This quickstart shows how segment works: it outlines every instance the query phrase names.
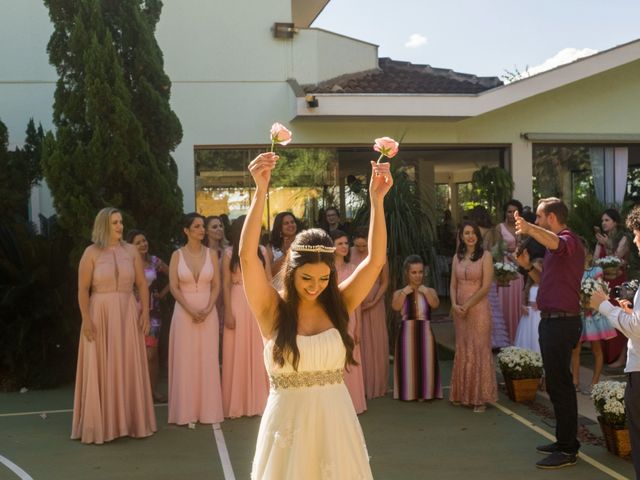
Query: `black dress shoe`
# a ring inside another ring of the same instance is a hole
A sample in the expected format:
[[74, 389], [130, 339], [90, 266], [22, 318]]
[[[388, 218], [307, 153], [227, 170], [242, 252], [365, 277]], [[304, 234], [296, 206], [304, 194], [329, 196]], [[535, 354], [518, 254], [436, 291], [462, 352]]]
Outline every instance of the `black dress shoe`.
[[565, 453], [560, 451], [556, 451], [545, 458], [537, 462], [536, 465], [537, 468], [546, 469], [557, 469], [569, 466], [575, 465], [577, 460], [577, 455], [575, 454]]
[[555, 452], [559, 450], [556, 443], [549, 443], [551, 444], [540, 445], [536, 447], [536, 451], [543, 454], [547, 454], [547, 455]]

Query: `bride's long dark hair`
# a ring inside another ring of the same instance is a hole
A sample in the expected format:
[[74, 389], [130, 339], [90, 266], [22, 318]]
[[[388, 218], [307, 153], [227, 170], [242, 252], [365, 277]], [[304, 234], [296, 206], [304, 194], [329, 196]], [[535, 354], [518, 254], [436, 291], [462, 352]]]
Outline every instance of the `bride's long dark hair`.
[[286, 360], [290, 361], [294, 369], [297, 370], [300, 358], [300, 352], [297, 345], [297, 328], [299, 299], [294, 280], [295, 271], [300, 267], [307, 264], [325, 263], [330, 269], [330, 275], [328, 285], [318, 297], [318, 301], [323, 308], [333, 325], [339, 332], [346, 350], [345, 365], [358, 365], [353, 356], [354, 342], [347, 329], [349, 317], [347, 310], [338, 287], [337, 274], [335, 267], [335, 258], [333, 253], [313, 252], [296, 252], [295, 248], [302, 245], [309, 246], [320, 245], [333, 248], [334, 243], [326, 232], [320, 229], [309, 229], [298, 233], [288, 252], [283, 267], [283, 279], [284, 299], [280, 298], [277, 310], [275, 328], [276, 334], [273, 351], [273, 359], [278, 365], [283, 366]]

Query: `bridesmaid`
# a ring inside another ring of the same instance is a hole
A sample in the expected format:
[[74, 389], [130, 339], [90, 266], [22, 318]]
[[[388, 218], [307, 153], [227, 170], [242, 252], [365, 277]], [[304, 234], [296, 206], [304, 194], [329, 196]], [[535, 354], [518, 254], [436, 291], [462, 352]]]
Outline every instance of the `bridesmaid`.
[[159, 258], [149, 254], [149, 245], [145, 233], [139, 230], [133, 229], [127, 234], [127, 242], [133, 245], [137, 250], [141, 257], [143, 264], [145, 277], [148, 285], [149, 291], [150, 331], [145, 337], [145, 341], [151, 387], [154, 401], [163, 403], [167, 401], [165, 397], [157, 391], [158, 386], [160, 367], [158, 348], [162, 323], [162, 317], [160, 309], [160, 300], [166, 296], [170, 288], [168, 284], [161, 290], [158, 289], [157, 280], [159, 273], [169, 276], [169, 267]]
[[481, 242], [481, 234], [476, 224], [464, 220], [459, 231], [459, 243], [456, 255], [453, 260], [451, 284], [450, 290], [456, 341], [454, 362], [451, 381], [450, 401], [455, 405], [464, 405], [473, 406], [476, 413], [485, 412], [486, 402], [497, 401], [497, 387], [495, 371], [491, 348], [491, 314], [487, 296], [493, 277], [493, 263], [491, 254], [483, 249]]
[[[232, 247], [226, 249], [222, 263], [223, 291], [225, 310], [225, 330], [223, 338], [222, 391], [224, 416], [232, 418], [247, 416], [262, 415], [268, 397], [269, 385], [263, 357], [264, 346], [257, 322], [249, 307], [242, 280], [239, 257], [239, 248], [240, 236], [246, 216], [241, 216], [233, 222], [230, 233], [231, 235]], [[266, 248], [260, 245], [258, 255], [263, 264], [265, 277], [270, 283], [271, 279], [270, 268], [266, 261]]]
[[[345, 371], [344, 380], [352, 399], [356, 413], [360, 414], [367, 410], [361, 355], [360, 343], [362, 336], [362, 319], [361, 308], [357, 307], [349, 316], [348, 331], [355, 343], [353, 354], [354, 359], [358, 364], [349, 366]], [[349, 262], [349, 243], [347, 234], [340, 230], [333, 230], [329, 234], [333, 241], [336, 248], [335, 253], [335, 266], [337, 274], [338, 285], [348, 278], [357, 268], [354, 264]]]
[[300, 229], [298, 219], [290, 212], [279, 212], [274, 219], [273, 225], [270, 236], [270, 250], [269, 255], [271, 258], [271, 271], [274, 276], [278, 274], [282, 266], [290, 246]]
[[[506, 322], [503, 313], [502, 303], [499, 296], [499, 290], [505, 287], [499, 287], [494, 279], [488, 294], [488, 299], [491, 307], [492, 325], [492, 349], [499, 349], [511, 345], [512, 341], [510, 340]], [[500, 234], [499, 229], [494, 226], [488, 211], [484, 206], [476, 206], [471, 211], [469, 215], [469, 220], [477, 224], [479, 228], [482, 238], [482, 244], [484, 251], [493, 252], [494, 247], [503, 241]]]
[[[517, 278], [511, 281], [508, 287], [499, 287], [499, 295], [503, 314], [507, 327], [510, 343], [514, 342], [523, 303], [524, 278], [519, 273]], [[523, 205], [517, 200], [511, 199], [504, 207], [504, 221], [498, 225], [499, 231], [506, 247], [506, 253], [504, 261], [508, 261], [512, 263], [511, 257], [516, 250], [517, 246], [517, 242], [515, 230], [515, 212], [522, 216]]]
[[[208, 216], [205, 220], [205, 230], [206, 234], [203, 240], [203, 244], [209, 248], [215, 253], [218, 260], [220, 263], [222, 260], [222, 256], [226, 247], [228, 246], [228, 242], [225, 236], [225, 227], [221, 217], [219, 216]], [[223, 296], [219, 294], [216, 306], [219, 323], [219, 332], [222, 337], [224, 322], [224, 309]]]
[[[122, 241], [123, 225], [121, 212], [114, 208], [104, 208], [96, 215], [92, 235], [93, 244], [86, 248], [79, 264], [78, 281], [78, 299], [82, 320], [82, 332], [80, 337], [75, 388], [71, 438], [86, 443], [101, 444], [122, 436], [145, 437], [152, 435], [157, 430], [143, 337], [149, 330], [149, 293], [140, 256], [134, 247]], [[139, 315], [133, 289], [134, 282], [140, 294], [142, 308]]]
[[423, 285], [425, 274], [423, 259], [417, 255], [410, 255], [405, 260], [403, 266], [406, 283], [405, 287], [395, 292], [392, 299], [392, 309], [402, 312], [402, 321], [396, 341], [394, 379], [394, 398], [406, 401], [439, 399], [443, 398], [435, 339], [430, 324], [430, 311], [439, 306], [439, 299], [435, 290]]
[[[362, 364], [366, 397], [370, 399], [384, 396], [388, 389], [389, 363], [389, 342], [386, 315], [385, 296], [389, 283], [389, 272], [388, 267], [386, 263], [371, 291], [361, 305], [362, 317], [362, 335], [361, 342]], [[368, 229], [359, 228], [355, 231], [351, 253], [351, 262], [357, 267], [368, 254]]]
[[169, 359], [169, 401], [168, 422], [180, 425], [199, 422], [208, 424], [222, 422], [223, 415], [218, 354], [218, 321], [215, 304], [219, 291], [219, 264], [210, 250], [202, 244], [205, 233], [203, 217], [196, 213], [189, 213], [184, 217], [183, 230], [187, 240], [186, 244], [173, 253], [170, 263], [170, 290], [176, 301], [170, 330]]
[[205, 220], [205, 228], [206, 234], [202, 242], [209, 248], [217, 254], [218, 259], [221, 259], [225, 249], [229, 243], [226, 238], [224, 224], [219, 216], [208, 216]]

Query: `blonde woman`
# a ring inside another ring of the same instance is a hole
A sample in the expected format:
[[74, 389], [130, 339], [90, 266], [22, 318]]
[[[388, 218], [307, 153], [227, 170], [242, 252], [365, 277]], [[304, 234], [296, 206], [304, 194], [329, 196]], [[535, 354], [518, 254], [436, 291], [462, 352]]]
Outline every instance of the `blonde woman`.
[[[121, 212], [114, 208], [104, 208], [96, 215], [92, 236], [93, 244], [87, 247], [80, 261], [78, 279], [78, 299], [82, 320], [77, 369], [71, 438], [87, 443], [101, 444], [122, 436], [147, 437], [157, 430], [143, 336], [149, 332], [149, 294], [141, 257], [134, 246], [122, 242], [123, 224]], [[139, 293], [142, 307], [139, 315], [133, 288], [134, 283]]]

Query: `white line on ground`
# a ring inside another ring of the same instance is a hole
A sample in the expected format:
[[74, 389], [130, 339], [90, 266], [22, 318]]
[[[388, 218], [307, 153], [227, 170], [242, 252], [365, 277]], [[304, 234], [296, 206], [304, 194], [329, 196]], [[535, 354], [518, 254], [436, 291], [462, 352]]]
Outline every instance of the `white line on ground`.
[[[498, 403], [489, 403], [493, 406], [497, 408], [532, 430], [551, 441], [555, 441], [555, 437], [550, 433], [521, 416], [517, 414], [508, 408]], [[578, 457], [604, 473], [617, 480], [629, 480], [628, 478], [606, 466], [582, 452], [580, 452]]]
[[20, 412], [0, 414], [0, 418], [5, 417], [14, 417], [21, 416], [36, 415], [40, 415], [44, 413], [48, 414], [65, 413], [69, 413], [73, 411], [72, 409], [64, 409], [62, 410], [45, 410], [25, 412]]
[[21, 480], [32, 480], [34, 479], [21, 468], [2, 455], [0, 455], [0, 463], [4, 464], [7, 468], [17, 475]]
[[[70, 413], [74, 410], [70, 409], [61, 409], [59, 410], [44, 410], [24, 412], [20, 412], [8, 413], [0, 414], [0, 418], [7, 417], [12, 417], [23, 416], [48, 414]], [[161, 403], [159, 404], [155, 404], [154, 407], [165, 407], [169, 404], [165, 403]]]
[[213, 430], [216, 443], [224, 474], [225, 480], [235, 480], [235, 477], [222, 431], [219, 424], [217, 423], [212, 425]]

